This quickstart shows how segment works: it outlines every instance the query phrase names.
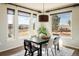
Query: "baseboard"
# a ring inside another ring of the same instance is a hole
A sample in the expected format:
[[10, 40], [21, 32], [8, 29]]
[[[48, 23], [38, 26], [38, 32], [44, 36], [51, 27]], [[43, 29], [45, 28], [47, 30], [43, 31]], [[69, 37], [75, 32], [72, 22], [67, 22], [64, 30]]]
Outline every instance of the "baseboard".
[[24, 48], [25, 47], [22, 46], [18, 47], [8, 50], [0, 52], [0, 56], [9, 56], [18, 52], [24, 49]]
[[64, 47], [76, 50], [79, 50], [78, 48], [73, 47], [65, 45], [63, 45]]

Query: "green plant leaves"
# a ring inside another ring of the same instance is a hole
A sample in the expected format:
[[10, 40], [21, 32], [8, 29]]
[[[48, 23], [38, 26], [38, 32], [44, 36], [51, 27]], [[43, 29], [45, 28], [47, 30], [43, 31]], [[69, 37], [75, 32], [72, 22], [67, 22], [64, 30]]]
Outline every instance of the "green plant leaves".
[[41, 26], [38, 31], [39, 34], [41, 34], [41, 33], [45, 35], [47, 35], [47, 32], [48, 34], [46, 27], [45, 29], [44, 25], [41, 25]]

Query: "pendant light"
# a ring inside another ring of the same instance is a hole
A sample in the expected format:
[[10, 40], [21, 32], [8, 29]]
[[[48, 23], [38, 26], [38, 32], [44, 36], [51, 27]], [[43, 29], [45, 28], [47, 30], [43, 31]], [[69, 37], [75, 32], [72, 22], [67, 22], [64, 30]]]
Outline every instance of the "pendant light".
[[42, 13], [44, 14], [40, 15], [39, 16], [39, 22], [48, 22], [48, 15], [45, 15], [45, 9], [44, 11], [45, 7], [44, 9], [45, 6], [43, 2], [43, 12]]

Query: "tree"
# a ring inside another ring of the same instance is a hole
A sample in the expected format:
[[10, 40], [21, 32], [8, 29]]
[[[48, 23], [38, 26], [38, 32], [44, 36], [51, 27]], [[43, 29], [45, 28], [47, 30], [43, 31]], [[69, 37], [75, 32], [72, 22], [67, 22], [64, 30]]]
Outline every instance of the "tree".
[[68, 20], [69, 27], [71, 24], [71, 20]]
[[53, 15], [52, 18], [52, 31], [57, 31], [59, 26], [60, 19], [61, 18], [56, 15]]

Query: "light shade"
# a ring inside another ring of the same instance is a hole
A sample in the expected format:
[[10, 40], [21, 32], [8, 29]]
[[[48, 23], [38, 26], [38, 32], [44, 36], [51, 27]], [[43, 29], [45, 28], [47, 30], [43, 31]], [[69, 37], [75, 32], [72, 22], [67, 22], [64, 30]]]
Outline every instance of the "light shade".
[[39, 22], [48, 22], [49, 20], [47, 19], [49, 19], [48, 15], [39, 15]]

